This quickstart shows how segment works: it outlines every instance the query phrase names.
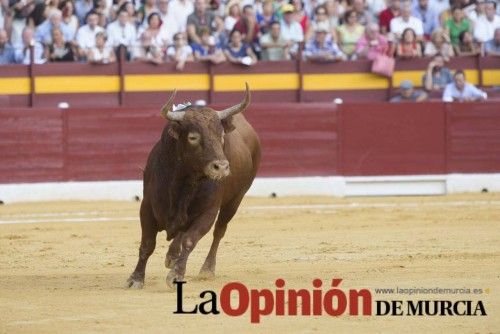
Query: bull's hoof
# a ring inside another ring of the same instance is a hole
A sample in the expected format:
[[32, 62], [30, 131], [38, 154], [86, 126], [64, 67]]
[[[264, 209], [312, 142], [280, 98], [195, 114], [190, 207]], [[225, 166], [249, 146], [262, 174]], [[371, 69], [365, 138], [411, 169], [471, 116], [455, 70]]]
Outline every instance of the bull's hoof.
[[174, 258], [170, 256], [167, 253], [165, 260], [165, 267], [169, 269], [172, 269], [175, 265], [176, 261], [177, 263], [178, 258]]
[[144, 280], [131, 277], [126, 281], [125, 288], [128, 289], [142, 289], [144, 285]]
[[184, 280], [183, 279], [183, 277], [182, 277], [176, 273], [174, 269], [171, 269], [166, 278], [166, 282], [167, 286], [170, 291], [174, 291], [176, 288], [175, 282]]
[[202, 268], [199, 273], [198, 276], [199, 279], [204, 280], [210, 280], [215, 278], [215, 273], [213, 270], [207, 269]]

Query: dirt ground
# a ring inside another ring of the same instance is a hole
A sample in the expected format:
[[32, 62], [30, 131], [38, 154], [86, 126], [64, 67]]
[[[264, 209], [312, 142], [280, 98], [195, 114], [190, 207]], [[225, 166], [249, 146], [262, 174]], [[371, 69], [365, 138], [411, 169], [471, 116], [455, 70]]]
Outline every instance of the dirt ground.
[[[199, 302], [199, 292], [210, 289], [218, 292], [227, 282], [240, 281], [250, 288], [273, 288], [276, 278], [284, 278], [287, 287], [312, 289], [312, 279], [321, 278], [327, 288], [332, 278], [342, 278], [342, 290], [370, 288], [374, 300], [440, 299], [445, 300], [482, 300], [488, 315], [483, 317], [351, 316], [267, 316], [258, 324], [250, 324], [249, 312], [237, 318], [224, 315], [175, 315], [176, 294], [166, 290], [164, 259], [167, 248], [165, 234], [159, 234], [156, 251], [150, 259], [146, 273], [146, 284], [143, 290], [124, 290], [123, 285], [136, 264], [140, 234], [138, 215], [139, 202], [73, 202], [10, 204], [0, 206], [0, 249], [0, 332], [72, 333], [77, 332], [149, 333], [158, 332], [188, 333], [192, 332], [257, 333], [321, 332], [468, 333], [500, 333], [500, 194], [477, 194], [442, 197], [358, 198], [339, 199], [318, 197], [247, 199], [231, 223], [220, 248], [216, 278], [209, 281], [195, 279], [210, 246], [211, 233], [202, 239], [188, 261], [184, 302], [187, 309]], [[387, 295], [375, 293], [375, 288], [481, 288], [483, 294], [447, 295]]]

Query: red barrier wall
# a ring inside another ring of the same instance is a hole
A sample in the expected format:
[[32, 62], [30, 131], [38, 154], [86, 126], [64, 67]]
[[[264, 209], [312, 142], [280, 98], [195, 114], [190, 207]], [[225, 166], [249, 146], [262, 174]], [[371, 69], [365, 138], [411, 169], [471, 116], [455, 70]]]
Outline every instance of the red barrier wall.
[[[263, 148], [263, 158], [259, 176], [377, 175], [439, 174], [456, 172], [477, 173], [500, 172], [500, 102], [454, 104], [432, 103], [418, 104], [345, 104], [338, 107], [331, 104], [253, 104], [245, 114], [259, 133]], [[48, 109], [0, 110], [0, 183], [82, 180], [111, 180], [140, 179], [148, 153], [159, 137], [165, 121], [159, 117], [159, 109], [126, 108], [122, 109], [74, 109], [63, 111]]]

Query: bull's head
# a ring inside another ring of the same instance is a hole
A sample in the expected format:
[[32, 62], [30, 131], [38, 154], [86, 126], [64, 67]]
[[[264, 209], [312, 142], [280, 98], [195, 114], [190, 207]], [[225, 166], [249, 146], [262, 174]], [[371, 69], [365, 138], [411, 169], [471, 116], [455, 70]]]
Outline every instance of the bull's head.
[[245, 110], [250, 102], [250, 94], [248, 84], [246, 84], [246, 92], [242, 102], [219, 112], [207, 107], [189, 107], [184, 110], [178, 111], [172, 111], [173, 103], [176, 91], [174, 91], [167, 102], [162, 109], [161, 114], [164, 118], [168, 119], [171, 123], [167, 133], [176, 140], [179, 148], [180, 156], [184, 166], [186, 166], [198, 175], [208, 177], [214, 180], [219, 180], [229, 175], [230, 171], [230, 166], [223, 149], [224, 143], [224, 136], [235, 128], [232, 123], [233, 116]]

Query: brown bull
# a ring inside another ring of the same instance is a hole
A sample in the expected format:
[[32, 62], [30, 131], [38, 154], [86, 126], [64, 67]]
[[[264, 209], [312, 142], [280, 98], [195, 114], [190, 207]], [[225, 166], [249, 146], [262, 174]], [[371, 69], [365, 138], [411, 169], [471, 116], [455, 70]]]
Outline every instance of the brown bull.
[[167, 277], [167, 284], [172, 288], [174, 280], [182, 280], [184, 276], [188, 257], [198, 242], [211, 228], [216, 218], [212, 245], [200, 272], [200, 276], [209, 277], [215, 274], [216, 255], [219, 244], [226, 231], [227, 225], [234, 215], [257, 172], [260, 161], [260, 145], [258, 136], [242, 114], [250, 102], [250, 94], [247, 84], [245, 96], [241, 103], [222, 111], [217, 112], [210, 108], [190, 106], [179, 111], [172, 111], [175, 91], [162, 109], [162, 116], [169, 120], [163, 131], [161, 138], [152, 149], [144, 172], [143, 199], [140, 210], [142, 235], [138, 262], [134, 271], [127, 281], [127, 287], [142, 288], [144, 284], [145, 268], [148, 259], [155, 249], [157, 233], [165, 229], [167, 233], [167, 240], [173, 240], [166, 255], [165, 266], [171, 269]]

